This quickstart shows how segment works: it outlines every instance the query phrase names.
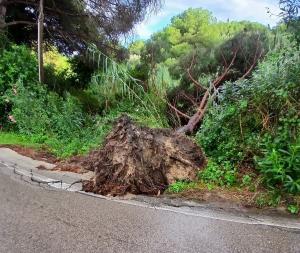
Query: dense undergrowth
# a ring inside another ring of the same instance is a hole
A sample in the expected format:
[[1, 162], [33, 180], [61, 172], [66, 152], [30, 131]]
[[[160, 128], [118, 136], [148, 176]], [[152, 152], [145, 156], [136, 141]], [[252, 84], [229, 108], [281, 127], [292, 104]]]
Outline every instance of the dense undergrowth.
[[300, 106], [300, 54], [298, 46], [292, 43], [270, 53], [253, 74], [252, 78], [236, 83], [227, 83], [220, 94], [218, 103], [211, 108], [196, 137], [197, 141], [205, 150], [208, 155], [221, 165], [228, 162], [234, 165], [241, 165], [254, 164], [258, 171], [264, 178], [265, 183], [272, 189], [280, 189], [289, 193], [300, 194], [300, 120], [299, 116]]
[[[33, 51], [26, 47], [9, 44], [1, 53], [0, 66], [0, 71], [5, 74], [0, 76], [1, 98], [0, 103], [1, 117], [0, 121], [3, 133], [0, 133], [2, 145], [11, 142], [17, 144], [15, 140], [20, 140], [20, 145], [26, 142], [44, 145], [57, 156], [63, 158], [73, 155], [85, 153], [100, 145], [109, 131], [114, 120], [124, 113], [128, 114], [139, 123], [154, 127], [163, 127], [165, 123], [163, 117], [158, 117], [148, 108], [153, 108], [153, 104], [149, 102], [151, 94], [135, 94], [132, 86], [133, 97], [123, 96], [124, 90], [119, 88], [118, 84], [113, 85], [112, 81], [105, 76], [107, 80], [94, 78], [84, 89], [71, 89], [57, 92], [52, 86], [37, 83], [37, 59]], [[51, 80], [62, 80], [61, 67], [45, 65], [49, 75], [53, 76]], [[19, 137], [11, 136], [11, 141], [7, 140], [9, 136], [6, 131], [15, 131]], [[66, 83], [72, 74], [72, 69], [64, 69], [71, 75], [63, 75]], [[51, 56], [63, 61], [63, 56], [57, 55], [55, 51]], [[118, 91], [112, 90], [115, 86]], [[112, 77], [117, 81], [117, 76]], [[158, 106], [155, 110], [159, 110]]]
[[[172, 20], [172, 24], [161, 32], [154, 35], [148, 42], [135, 42], [129, 49], [130, 59], [126, 62], [117, 63], [102, 53], [93, 50], [89, 51], [89, 57], [94, 68], [91, 75], [84, 71], [84, 79], [75, 58], [63, 56], [54, 48], [45, 54], [46, 84], [37, 83], [37, 56], [29, 46], [12, 44], [4, 35], [0, 39], [0, 144], [17, 144], [35, 146], [44, 146], [57, 156], [64, 158], [79, 154], [83, 154], [100, 145], [110, 130], [115, 119], [125, 112], [141, 124], [152, 127], [168, 127], [186, 123], [169, 108], [170, 103], [186, 113], [193, 113], [196, 108], [189, 105], [197, 104], [203, 95], [188, 78], [186, 69], [191, 66], [191, 59], [195, 66], [192, 73], [198, 82], [207, 86], [219, 73], [222, 68], [219, 61], [229, 61], [236, 43], [242, 43], [248, 58], [243, 54], [237, 56], [238, 60], [227, 79], [218, 91], [217, 96], [211, 100], [206, 114], [193, 138], [204, 150], [208, 158], [208, 166], [199, 173], [197, 182], [181, 181], [171, 185], [168, 191], [178, 193], [186, 190], [207, 188], [208, 190], [229, 188], [246, 189], [252, 192], [259, 192], [255, 199], [257, 206], [275, 206], [288, 199], [285, 203], [293, 213], [299, 212], [300, 174], [300, 55], [299, 43], [282, 26], [272, 31], [259, 24], [246, 22], [236, 22], [228, 23], [216, 22], [208, 12], [201, 10], [190, 10]], [[249, 66], [249, 60], [255, 49], [252, 44], [257, 42], [261, 38], [262, 58], [249, 77], [240, 79], [242, 71]], [[179, 96], [184, 90], [187, 100], [182, 100]], [[203, 29], [197, 29], [197, 22], [202, 22]], [[223, 34], [224, 28], [229, 33]]]
[[[227, 82], [220, 91], [218, 98], [211, 106], [196, 136], [197, 143], [204, 149], [210, 160], [206, 169], [199, 173], [199, 182], [178, 182], [168, 188], [170, 192], [179, 192], [199, 188], [199, 184], [205, 184], [210, 191], [215, 187], [236, 187], [262, 193], [256, 196], [254, 205], [261, 207], [268, 206], [287, 205], [290, 212], [299, 213], [299, 197], [291, 196], [299, 196], [300, 190], [300, 82], [300, 53], [299, 46], [292, 40], [285, 38], [284, 46], [275, 49], [269, 52], [265, 60], [260, 63], [250, 79], [236, 82]], [[261, 188], [266, 185], [265, 189]]]

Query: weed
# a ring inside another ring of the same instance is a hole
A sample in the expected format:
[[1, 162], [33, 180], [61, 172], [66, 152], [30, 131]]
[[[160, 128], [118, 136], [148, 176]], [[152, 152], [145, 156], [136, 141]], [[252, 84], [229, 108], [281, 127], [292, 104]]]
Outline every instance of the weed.
[[170, 185], [168, 189], [169, 192], [174, 193], [179, 193], [185, 190], [195, 187], [195, 183], [186, 181], [177, 181], [177, 182]]
[[292, 214], [298, 214], [300, 210], [299, 205], [292, 204], [290, 205], [289, 205], [287, 209], [288, 209], [288, 211]]
[[266, 206], [267, 206], [268, 202], [268, 201], [265, 194], [260, 194], [255, 200], [256, 206], [260, 208], [262, 208]]
[[199, 173], [198, 178], [206, 183], [213, 184], [220, 186], [233, 186], [237, 181], [237, 174], [235, 168], [229, 163], [225, 163], [221, 165], [219, 165], [216, 163], [210, 160], [207, 166], [204, 170]]
[[252, 182], [252, 177], [249, 175], [244, 175], [242, 179], [242, 186], [250, 186]]
[[256, 199], [255, 200], [256, 204], [259, 208], [268, 207], [276, 207], [280, 204], [282, 197], [280, 191], [269, 191], [271, 192], [260, 193]]

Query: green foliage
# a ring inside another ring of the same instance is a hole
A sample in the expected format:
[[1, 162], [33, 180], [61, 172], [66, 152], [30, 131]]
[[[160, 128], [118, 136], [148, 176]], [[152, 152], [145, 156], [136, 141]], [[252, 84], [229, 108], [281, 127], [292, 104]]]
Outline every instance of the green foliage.
[[204, 170], [200, 172], [198, 176], [200, 181], [201, 180], [208, 184], [214, 184], [220, 186], [232, 186], [237, 183], [237, 174], [235, 169], [231, 164], [227, 162], [222, 165], [218, 165], [218, 164], [210, 160], [207, 165], [207, 166]]
[[0, 101], [1, 119], [6, 129], [14, 130], [18, 136], [24, 138], [24, 143], [34, 143], [47, 145], [53, 153], [60, 157], [66, 157], [87, 152], [92, 148], [100, 145], [109, 131], [115, 119], [125, 112], [135, 120], [144, 125], [156, 127], [163, 127], [167, 125], [166, 120], [160, 116], [160, 111], [165, 108], [152, 102], [158, 99], [154, 94], [145, 92], [142, 85], [128, 74], [126, 66], [117, 63], [102, 54], [97, 64], [104, 64], [99, 69], [90, 85], [83, 90], [69, 87], [68, 81], [75, 77], [67, 58], [61, 55], [55, 49], [45, 54], [46, 68], [50, 84], [45, 85], [37, 83], [37, 66], [36, 55], [24, 46], [17, 46], [13, 45], [1, 53], [0, 66], [2, 74], [0, 78], [1, 99]]
[[260, 208], [267, 207], [276, 207], [280, 204], [282, 197], [280, 193], [280, 191], [276, 190], [273, 191], [261, 193], [257, 196], [255, 200], [256, 206]]
[[74, 80], [77, 75], [73, 72], [72, 65], [67, 57], [62, 55], [58, 51], [55, 47], [51, 47], [49, 50], [44, 53], [44, 60], [45, 78], [45, 82], [47, 85], [48, 89], [52, 90], [61, 94], [66, 90], [70, 90], [73, 85], [74, 87]]
[[[172, 78], [177, 79], [185, 75], [186, 70], [191, 65], [192, 57], [196, 57], [195, 62], [194, 76], [199, 76], [204, 73], [213, 73], [217, 72], [218, 66], [224, 61], [219, 59], [218, 52], [225, 48], [219, 49], [221, 45], [243, 31], [260, 31], [262, 34], [267, 32], [267, 28], [257, 23], [245, 22], [220, 22], [207, 10], [199, 8], [195, 9], [189, 9], [172, 19], [171, 24], [161, 31], [155, 34], [147, 41], [145, 45], [138, 43], [133, 44], [130, 48], [131, 52], [139, 53], [141, 59], [142, 65], [146, 65], [149, 69], [153, 68], [156, 64], [163, 64], [169, 68]], [[251, 41], [250, 36], [242, 36], [246, 39], [243, 41]], [[228, 45], [235, 45], [231, 41]], [[256, 44], [252, 43], [253, 47]]]
[[300, 207], [298, 205], [292, 204], [288, 206], [288, 210], [291, 214], [295, 214], [295, 215], [299, 213], [300, 209]]
[[138, 40], [134, 42], [129, 46], [129, 49], [130, 55], [138, 55], [138, 56], [142, 54], [140, 53], [142, 53], [145, 46], [145, 42], [141, 40]]
[[[163, 93], [159, 88], [157, 94], [165, 100], [187, 115], [191, 115], [195, 113], [196, 107], [202, 95], [202, 91], [191, 80], [191, 76], [203, 86], [208, 87], [210, 83], [223, 68], [227, 64], [231, 62], [237, 48], [239, 48], [235, 61], [231, 69], [230, 73], [226, 76], [225, 80], [236, 80], [249, 70], [258, 57], [257, 55], [264, 56], [270, 47], [270, 40], [274, 37], [270, 29], [258, 23], [246, 22], [223, 22], [217, 21], [209, 11], [200, 8], [196, 9], [189, 9], [172, 19], [171, 24], [161, 31], [154, 34], [146, 43], [138, 42], [134, 43], [129, 47], [130, 59], [134, 66], [132, 70], [133, 75], [143, 80], [147, 88], [163, 87]], [[174, 109], [166, 110], [170, 125], [175, 128], [179, 127], [186, 122], [186, 117], [176, 114]], [[164, 77], [161, 82], [161, 73], [167, 73]]]
[[300, 51], [295, 44], [283, 38], [279, 47], [275, 50], [269, 53], [266, 60], [262, 62], [254, 73], [251, 79], [226, 84], [219, 94], [218, 103], [211, 106], [196, 137], [197, 141], [205, 150], [207, 154], [219, 163], [228, 161], [235, 164], [253, 160], [253, 156], [257, 156], [257, 167], [261, 172], [268, 186], [274, 188], [278, 187], [285, 191], [299, 193], [299, 137], [300, 126], [299, 115], [300, 87], [299, 83], [300, 67]]
[[36, 143], [46, 144], [50, 146], [52, 152], [61, 157], [65, 157], [71, 155], [88, 151], [90, 146], [100, 143], [100, 137], [103, 129], [96, 127], [95, 119], [83, 112], [81, 105], [77, 99], [68, 94], [63, 98], [54, 93], [47, 91], [44, 86], [39, 85], [32, 86], [30, 90], [19, 84], [17, 90], [17, 94], [13, 99], [13, 115], [16, 121], [16, 126], [19, 133], [29, 138]]
[[11, 98], [15, 95], [17, 87], [19, 82], [25, 82], [28, 86], [32, 83], [36, 83], [37, 79], [37, 63], [34, 53], [24, 46], [11, 45], [1, 52], [0, 50], [0, 101], [0, 125], [5, 126], [9, 125], [8, 116], [11, 111], [12, 106], [13, 106]]
[[[147, 93], [144, 84], [139, 80], [130, 75], [130, 69], [124, 64], [120, 64], [94, 48], [90, 48], [90, 54], [89, 56], [91, 61], [98, 65], [98, 71], [93, 75], [89, 89], [90, 93], [104, 99], [105, 101], [105, 109], [106, 111], [112, 108], [118, 104], [123, 100], [130, 100], [136, 104], [139, 111], [143, 106], [144, 117], [155, 118], [159, 125], [167, 127], [167, 122], [162, 112], [164, 109], [164, 105], [154, 92], [148, 91]], [[126, 112], [130, 114], [130, 111]]]
[[64, 73], [68, 76], [72, 76], [73, 75], [71, 63], [70, 63], [68, 58], [65, 56], [59, 53], [57, 49], [54, 47], [49, 48], [44, 54], [44, 62], [45, 66], [50, 65], [52, 65], [54, 69], [56, 74]]
[[168, 67], [163, 64], [158, 64], [152, 71], [149, 75], [148, 86], [148, 92], [150, 92], [160, 96], [161, 98], [165, 98], [168, 90], [169, 90], [179, 85], [179, 80], [174, 80], [171, 75], [169, 69], [168, 71]]
[[250, 186], [252, 182], [252, 177], [249, 175], [244, 175], [242, 179], [242, 186]]
[[267, 185], [272, 188], [280, 186], [286, 191], [292, 193], [300, 193], [300, 137], [297, 142], [292, 144], [287, 144], [289, 150], [280, 149], [282, 148], [274, 149], [276, 148], [266, 150], [264, 156], [258, 160], [258, 165], [262, 174], [264, 175]]
[[11, 132], [6, 132], [0, 131], [0, 145], [19, 145], [27, 147], [39, 148], [40, 145], [37, 144], [33, 142], [25, 136], [17, 133]]
[[37, 80], [37, 63], [36, 58], [33, 52], [24, 46], [20, 46], [12, 45], [11, 47], [5, 50], [1, 53], [0, 62], [0, 70], [1, 74], [0, 79], [0, 91], [3, 92], [14, 85], [18, 81], [20, 80], [24, 82], [29, 83], [33, 82]]
[[172, 184], [168, 187], [168, 191], [172, 193], [179, 193], [191, 188], [195, 187], [195, 183], [184, 181], [177, 181], [177, 182]]

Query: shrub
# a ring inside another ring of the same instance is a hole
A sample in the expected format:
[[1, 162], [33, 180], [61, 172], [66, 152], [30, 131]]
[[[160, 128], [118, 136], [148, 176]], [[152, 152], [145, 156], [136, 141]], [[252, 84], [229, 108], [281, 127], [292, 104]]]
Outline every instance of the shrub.
[[88, 151], [93, 146], [100, 144], [109, 127], [98, 126], [97, 117], [92, 118], [89, 114], [84, 113], [83, 109], [78, 99], [66, 93], [65, 97], [59, 97], [56, 93], [50, 92], [43, 85], [39, 84], [33, 87], [29, 90], [21, 84], [18, 84], [17, 94], [13, 98], [13, 115], [16, 121], [16, 127], [19, 133], [29, 137], [35, 143], [46, 143], [54, 153], [60, 157], [64, 157]]
[[72, 66], [68, 58], [59, 53], [55, 47], [51, 47], [48, 51], [44, 53], [45, 83], [47, 84], [47, 88], [61, 94], [66, 91], [70, 89], [74, 84], [74, 79], [76, 78], [76, 74], [72, 71]]
[[285, 46], [270, 52], [265, 60], [261, 63], [253, 74], [252, 78], [234, 83], [227, 83], [220, 93], [217, 104], [212, 105], [196, 137], [197, 142], [204, 148], [207, 154], [220, 164], [225, 162], [236, 163], [250, 162], [254, 165], [254, 157], [256, 157], [256, 166], [263, 175], [268, 186], [274, 188], [279, 187], [283, 190], [293, 193], [299, 192], [300, 175], [299, 170], [299, 140], [300, 122], [299, 118], [300, 104], [300, 85], [299, 81], [300, 71], [300, 50], [293, 42], [289, 43], [285, 42]]
[[249, 175], [244, 175], [242, 179], [242, 186], [250, 186], [252, 182], [252, 177]]
[[291, 214], [295, 214], [295, 215], [299, 213], [300, 209], [300, 207], [297, 205], [292, 204], [288, 206], [288, 210]]
[[28, 87], [36, 83], [37, 79], [37, 63], [35, 55], [28, 49], [24, 46], [19, 46], [13, 45], [7, 48], [2, 51], [0, 50], [0, 110], [0, 125], [8, 126], [9, 122], [8, 120], [8, 116], [10, 112], [13, 105], [11, 99], [17, 89], [18, 83], [22, 82]]
[[300, 193], [300, 139], [299, 137], [296, 143], [291, 143], [287, 144], [287, 149], [282, 149], [282, 147], [276, 148], [271, 149], [269, 148], [265, 150], [264, 156], [258, 159], [258, 165], [261, 172], [264, 175], [265, 181], [269, 187], [273, 188], [282, 187], [285, 191], [296, 194], [296, 193]]
[[169, 192], [174, 193], [179, 193], [191, 188], [195, 187], [195, 183], [184, 181], [177, 181], [177, 182], [170, 185], [168, 189]]
[[[65, 157], [87, 152], [94, 147], [100, 145], [106, 135], [110, 129], [113, 121], [123, 113], [127, 113], [135, 120], [145, 125], [160, 127], [166, 126], [166, 120], [160, 116], [160, 108], [153, 103], [152, 94], [147, 94], [137, 82], [126, 71], [125, 67], [111, 61], [109, 69], [105, 69], [107, 76], [102, 70], [99, 80], [95, 77], [90, 85], [85, 90], [68, 87], [68, 81], [74, 77], [67, 59], [54, 50], [46, 55], [46, 73], [50, 74], [50, 85], [38, 84], [37, 79], [37, 62], [36, 55], [29, 49], [24, 46], [13, 45], [1, 51], [0, 63], [0, 100], [1, 124], [5, 124], [6, 128], [14, 129], [19, 135], [23, 136], [30, 142], [48, 145], [53, 153], [61, 157]], [[12, 122], [7, 121], [9, 115]], [[63, 82], [58, 84], [55, 81]], [[60, 88], [55, 87], [56, 83]]]
[[222, 165], [218, 165], [218, 164], [210, 160], [208, 163], [206, 169], [201, 172], [200, 172], [198, 176], [200, 181], [201, 180], [205, 182], [205, 183], [212, 184], [210, 183], [220, 186], [232, 186], [237, 182], [236, 171], [233, 166], [229, 163], [227, 162]]
[[29, 85], [37, 80], [37, 62], [35, 54], [25, 46], [18, 46], [14, 45], [8, 49], [4, 50], [0, 58], [0, 74], [1, 72], [0, 81], [1, 92], [15, 84], [19, 80], [23, 81], [23, 83], [29, 84]]

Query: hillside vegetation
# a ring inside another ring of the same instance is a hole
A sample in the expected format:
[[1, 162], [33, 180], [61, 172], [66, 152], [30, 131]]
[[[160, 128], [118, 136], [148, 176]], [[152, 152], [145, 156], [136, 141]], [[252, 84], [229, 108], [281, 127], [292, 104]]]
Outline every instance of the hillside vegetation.
[[85, 154], [95, 147], [99, 147], [110, 130], [115, 119], [125, 113], [141, 125], [156, 128], [171, 128], [190, 137], [204, 150], [208, 160], [206, 168], [200, 172], [196, 182], [179, 181], [169, 187], [169, 192], [178, 192], [193, 188], [198, 184], [204, 184], [209, 189], [216, 187], [231, 187], [246, 188], [250, 191], [263, 191], [265, 198], [260, 195], [259, 205], [279, 205], [283, 200], [293, 214], [299, 212], [300, 174], [300, 50], [297, 32], [283, 23], [272, 29], [257, 23], [247, 22], [219, 22], [209, 11], [201, 9], [190, 9], [173, 18], [166, 28], [155, 34], [147, 41], [135, 41], [127, 49], [121, 48], [127, 52], [119, 58], [117, 53], [102, 51], [91, 45], [78, 55], [67, 53], [52, 45], [45, 44], [45, 84], [38, 83], [38, 62], [34, 43], [20, 43], [12, 38], [9, 33], [1, 33], [0, 42], [0, 144], [28, 144], [43, 146], [58, 157], [65, 158], [79, 154]]

